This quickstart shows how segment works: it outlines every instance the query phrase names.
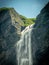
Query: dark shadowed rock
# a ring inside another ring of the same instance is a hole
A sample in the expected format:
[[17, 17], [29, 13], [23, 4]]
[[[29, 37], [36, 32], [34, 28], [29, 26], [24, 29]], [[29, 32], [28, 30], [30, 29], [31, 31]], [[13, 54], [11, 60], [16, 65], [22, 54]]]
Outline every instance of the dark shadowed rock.
[[0, 65], [17, 65], [16, 54], [16, 50], [15, 45], [20, 38], [21, 28], [22, 24], [21, 26], [22, 23], [21, 19], [19, 17], [18, 13], [16, 13], [14, 9], [9, 9], [7, 10], [3, 9], [1, 10], [0, 11]]
[[49, 65], [49, 2], [41, 11], [39, 15], [37, 17], [36, 22], [32, 31], [32, 53], [33, 61], [33, 65]]

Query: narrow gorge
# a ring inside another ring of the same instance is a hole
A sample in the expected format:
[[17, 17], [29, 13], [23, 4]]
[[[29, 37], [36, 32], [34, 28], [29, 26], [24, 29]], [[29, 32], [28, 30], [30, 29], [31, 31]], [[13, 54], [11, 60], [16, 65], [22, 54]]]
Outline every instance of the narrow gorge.
[[24, 23], [19, 14], [16, 12], [15, 11], [12, 7], [12, 10], [11, 8], [6, 10], [0, 10], [0, 65], [49, 65], [49, 2], [41, 11], [40, 13], [37, 17], [35, 23], [30, 25], [26, 27], [25, 25], [24, 27]]

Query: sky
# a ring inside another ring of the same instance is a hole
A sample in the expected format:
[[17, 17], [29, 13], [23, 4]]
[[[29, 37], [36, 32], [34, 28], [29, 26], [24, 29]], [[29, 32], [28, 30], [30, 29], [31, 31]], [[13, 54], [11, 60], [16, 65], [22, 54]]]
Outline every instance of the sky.
[[34, 18], [39, 14], [41, 10], [49, 1], [49, 0], [0, 0], [0, 8], [3, 7], [12, 7], [13, 8], [20, 14], [27, 17], [28, 18]]

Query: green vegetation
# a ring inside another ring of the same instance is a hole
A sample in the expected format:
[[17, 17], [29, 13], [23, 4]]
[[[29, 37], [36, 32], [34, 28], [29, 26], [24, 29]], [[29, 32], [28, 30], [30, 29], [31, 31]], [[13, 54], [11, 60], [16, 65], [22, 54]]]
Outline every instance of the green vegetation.
[[28, 18], [32, 21], [35, 22], [36, 18]]
[[25, 28], [27, 26], [35, 23], [36, 18], [27, 18], [24, 16], [20, 15], [20, 18], [23, 20]]
[[4, 11], [9, 10], [14, 8], [10, 8], [2, 7], [4, 8], [0, 8], [0, 11]]

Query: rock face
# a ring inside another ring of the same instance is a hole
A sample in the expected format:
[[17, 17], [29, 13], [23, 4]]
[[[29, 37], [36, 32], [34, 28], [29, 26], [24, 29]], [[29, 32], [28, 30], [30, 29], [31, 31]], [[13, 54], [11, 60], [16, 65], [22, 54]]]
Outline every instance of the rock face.
[[37, 17], [36, 23], [35, 24], [33, 28], [34, 28], [32, 31], [32, 39], [31, 37], [32, 41], [32, 55], [33, 61], [33, 65], [49, 65], [49, 2], [41, 11], [39, 15]]
[[19, 23], [22, 23], [21, 19], [20, 19], [18, 14], [13, 12], [15, 11], [12, 9], [8, 10], [4, 10], [0, 11], [0, 65], [17, 65], [16, 56], [16, 52], [15, 45], [20, 38], [21, 28], [21, 24]]

